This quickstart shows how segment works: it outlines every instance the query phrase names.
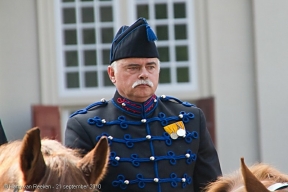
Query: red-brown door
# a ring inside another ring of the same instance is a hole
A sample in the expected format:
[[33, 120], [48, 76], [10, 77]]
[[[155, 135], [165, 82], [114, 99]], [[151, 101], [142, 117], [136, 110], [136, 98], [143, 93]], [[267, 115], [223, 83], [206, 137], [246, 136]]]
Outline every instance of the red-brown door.
[[32, 106], [32, 115], [33, 127], [39, 127], [41, 134], [41, 138], [46, 138], [58, 140], [60, 143], [61, 141], [61, 133], [60, 118], [60, 114], [59, 107], [57, 106], [33, 105], [35, 106]]
[[197, 100], [196, 101], [195, 103], [197, 107], [199, 107], [204, 112], [206, 119], [207, 129], [208, 129], [212, 139], [215, 145], [216, 145], [215, 128], [215, 119], [214, 102], [214, 98], [212, 97], [208, 97], [210, 98], [205, 98]]

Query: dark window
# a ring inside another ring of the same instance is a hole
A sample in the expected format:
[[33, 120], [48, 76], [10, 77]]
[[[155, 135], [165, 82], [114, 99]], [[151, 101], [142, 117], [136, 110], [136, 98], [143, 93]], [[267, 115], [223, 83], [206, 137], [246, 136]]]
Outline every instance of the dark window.
[[167, 83], [171, 83], [171, 81], [170, 68], [161, 68], [159, 78], [159, 83], [164, 83], [162, 84]]
[[68, 72], [70, 73], [66, 73], [66, 87], [69, 88], [79, 88], [79, 73], [77, 72]]
[[82, 8], [82, 21], [83, 23], [87, 23], [94, 22], [94, 8], [90, 7], [86, 7]]
[[66, 61], [65, 63], [67, 67], [79, 66], [78, 65], [78, 52], [76, 51], [66, 51], [65, 54]]
[[85, 50], [84, 53], [84, 65], [87, 66], [95, 65], [97, 64], [96, 61], [96, 50]]
[[77, 44], [77, 34], [76, 30], [65, 30], [64, 33], [65, 45], [72, 45]]
[[148, 5], [137, 5], [137, 18], [142, 17], [147, 18], [145, 19], [149, 19], [149, 9]]
[[186, 18], [186, 14], [185, 3], [174, 3], [174, 18]]
[[167, 19], [167, 4], [155, 4], [155, 11], [156, 19]]
[[88, 71], [90, 72], [85, 72], [85, 87], [97, 87], [98, 85], [97, 76], [97, 72], [95, 71]]
[[83, 37], [83, 44], [94, 44], [96, 43], [95, 34], [95, 29], [83, 29], [83, 35], [82, 33]]
[[75, 8], [66, 8], [64, 9], [63, 10], [63, 23], [65, 24], [76, 23], [76, 17]]
[[178, 67], [177, 70], [177, 82], [181, 83], [182, 81], [182, 83], [185, 82], [189, 82], [189, 68], [187, 67]]

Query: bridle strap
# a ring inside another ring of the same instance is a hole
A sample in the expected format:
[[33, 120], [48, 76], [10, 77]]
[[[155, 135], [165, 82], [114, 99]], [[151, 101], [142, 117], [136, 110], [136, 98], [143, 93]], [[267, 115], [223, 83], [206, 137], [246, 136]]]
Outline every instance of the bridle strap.
[[286, 183], [276, 183], [272, 185], [267, 188], [269, 191], [275, 191], [286, 188], [288, 187], [288, 182], [284, 182]]

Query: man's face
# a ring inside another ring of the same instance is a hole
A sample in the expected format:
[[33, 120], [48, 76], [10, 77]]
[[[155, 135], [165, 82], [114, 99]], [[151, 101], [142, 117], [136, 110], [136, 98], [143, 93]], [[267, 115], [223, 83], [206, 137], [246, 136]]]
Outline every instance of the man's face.
[[157, 58], [127, 58], [118, 60], [116, 64], [114, 69], [110, 65], [108, 68], [108, 73], [111, 80], [115, 85], [120, 95], [130, 100], [137, 102], [143, 102], [150, 98], [154, 94], [156, 90], [158, 85], [159, 75], [159, 71], [160, 67]]

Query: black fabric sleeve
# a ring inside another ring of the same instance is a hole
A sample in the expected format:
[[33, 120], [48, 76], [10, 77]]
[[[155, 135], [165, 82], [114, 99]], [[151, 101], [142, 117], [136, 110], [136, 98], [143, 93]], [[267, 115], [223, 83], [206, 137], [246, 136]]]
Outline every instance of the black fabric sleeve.
[[0, 145], [7, 143], [7, 140], [6, 135], [2, 126], [2, 125], [0, 120]]
[[87, 153], [94, 148], [94, 144], [91, 139], [88, 133], [87, 132], [75, 117], [68, 119], [67, 126], [65, 132], [65, 146], [67, 146], [69, 148], [76, 149], [80, 149], [81, 153], [85, 154], [86, 153]]
[[194, 175], [193, 180], [194, 178], [194, 190], [197, 191], [202, 191], [200, 190], [208, 184], [206, 183], [216, 180], [218, 176], [221, 176], [222, 174], [218, 157], [218, 155], [206, 126], [206, 120], [204, 115], [201, 109], [199, 109], [200, 119], [200, 128], [199, 133], [200, 131], [199, 137], [200, 141], [199, 145], [199, 149], [195, 166]]

